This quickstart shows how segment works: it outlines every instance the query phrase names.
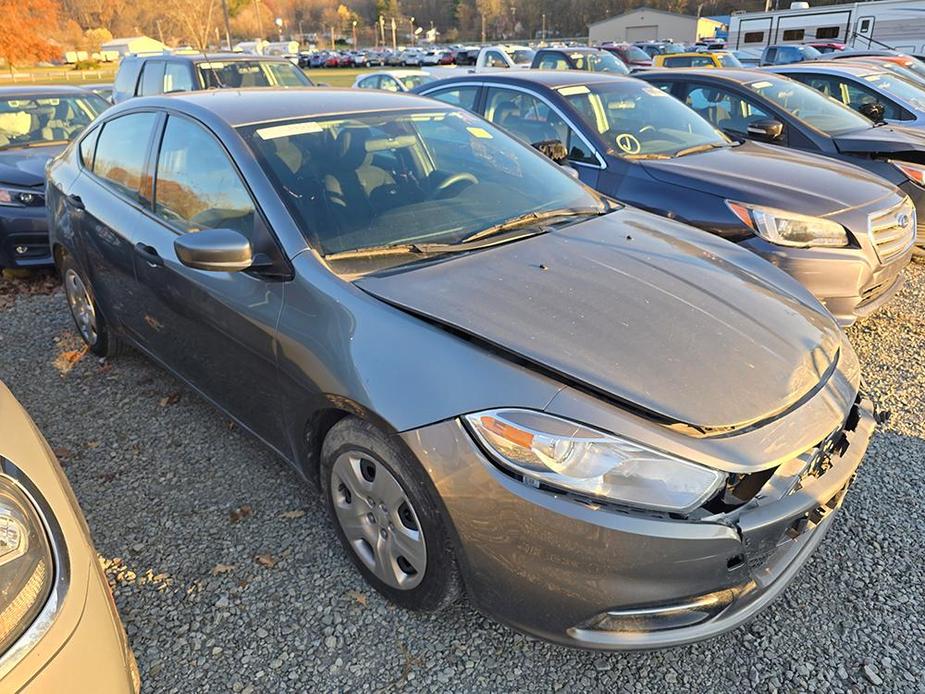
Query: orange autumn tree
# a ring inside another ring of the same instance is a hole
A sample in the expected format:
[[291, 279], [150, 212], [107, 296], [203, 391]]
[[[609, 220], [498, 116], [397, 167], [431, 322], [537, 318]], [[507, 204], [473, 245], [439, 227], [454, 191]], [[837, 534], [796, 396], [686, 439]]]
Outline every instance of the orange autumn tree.
[[60, 9], [60, 0], [0, 0], [0, 58], [4, 58], [11, 72], [15, 63], [32, 62], [56, 57], [60, 51], [48, 38], [58, 28]]

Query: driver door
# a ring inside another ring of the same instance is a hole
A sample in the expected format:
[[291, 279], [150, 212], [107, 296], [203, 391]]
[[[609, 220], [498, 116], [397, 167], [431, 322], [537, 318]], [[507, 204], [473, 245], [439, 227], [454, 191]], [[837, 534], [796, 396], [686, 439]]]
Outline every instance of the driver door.
[[134, 262], [139, 294], [138, 311], [129, 319], [144, 348], [273, 446], [284, 450], [285, 442], [277, 392], [275, 324], [282, 307], [283, 281], [253, 272], [213, 272], [189, 268], [178, 261], [173, 242], [180, 236], [208, 228], [229, 228], [250, 238], [255, 254], [264, 253], [272, 265], [283, 269], [287, 266], [250, 193], [222, 144], [198, 122], [176, 115], [166, 117], [158, 150], [152, 157], [153, 203], [134, 239]]
[[[687, 86], [686, 94], [681, 100], [718, 129], [737, 139], [755, 139], [748, 131], [749, 123], [761, 120], [779, 120], [775, 115], [770, 113], [755, 102], [734, 91], [717, 86], [694, 83]], [[785, 125], [781, 138], [772, 144], [787, 146], [788, 137], [787, 126]]]

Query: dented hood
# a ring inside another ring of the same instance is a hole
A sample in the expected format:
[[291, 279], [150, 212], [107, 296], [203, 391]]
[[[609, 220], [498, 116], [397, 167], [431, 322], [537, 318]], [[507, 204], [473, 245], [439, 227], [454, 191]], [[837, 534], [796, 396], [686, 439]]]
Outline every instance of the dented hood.
[[[737, 246], [685, 226], [636, 210], [626, 209], [541, 235], [406, 270], [355, 280], [363, 290], [395, 306], [463, 332], [560, 377], [658, 419], [707, 431], [745, 426], [779, 414], [816, 389], [833, 369], [838, 353], [839, 329], [822, 307], [774, 267]], [[795, 294], [783, 293], [781, 286], [792, 288]]]

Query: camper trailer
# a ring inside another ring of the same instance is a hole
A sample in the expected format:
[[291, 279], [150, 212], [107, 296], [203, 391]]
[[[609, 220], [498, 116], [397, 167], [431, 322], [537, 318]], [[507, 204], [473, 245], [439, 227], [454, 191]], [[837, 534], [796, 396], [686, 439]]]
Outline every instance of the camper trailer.
[[821, 41], [841, 42], [858, 49], [894, 49], [913, 54], [925, 54], [925, 0], [874, 0], [866, 2], [812, 7], [808, 2], [792, 2], [789, 9], [765, 12], [738, 12], [731, 15], [727, 46], [732, 50], [759, 48], [775, 44], [798, 44]]

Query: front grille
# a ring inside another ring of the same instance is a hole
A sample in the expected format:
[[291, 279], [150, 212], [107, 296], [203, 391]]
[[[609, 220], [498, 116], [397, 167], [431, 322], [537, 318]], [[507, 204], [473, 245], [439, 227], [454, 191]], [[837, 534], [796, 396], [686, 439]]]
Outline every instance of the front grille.
[[868, 219], [869, 234], [878, 256], [882, 262], [888, 262], [901, 255], [910, 248], [915, 240], [917, 225], [915, 209], [910, 199], [906, 198], [902, 203], [891, 208], [871, 214]]

